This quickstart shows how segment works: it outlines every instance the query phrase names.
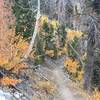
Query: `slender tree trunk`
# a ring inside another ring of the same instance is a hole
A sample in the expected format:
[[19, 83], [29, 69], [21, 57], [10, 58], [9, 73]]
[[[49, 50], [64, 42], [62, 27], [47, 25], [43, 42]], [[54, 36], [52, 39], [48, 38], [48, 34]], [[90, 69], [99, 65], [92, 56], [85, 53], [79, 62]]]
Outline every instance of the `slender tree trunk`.
[[32, 50], [36, 36], [38, 32], [39, 24], [40, 12], [40, 0], [38, 0], [38, 7], [37, 14], [35, 27], [34, 31], [31, 42], [30, 43], [29, 47], [24, 57], [24, 58], [28, 58], [28, 57]]
[[84, 82], [84, 88], [88, 90], [90, 93], [92, 89], [91, 83], [92, 75], [93, 75], [94, 63], [94, 59], [95, 61], [94, 56], [96, 45], [96, 43], [97, 39], [96, 41], [97, 33], [97, 26], [93, 18], [91, 16], [90, 18], [90, 22], [91, 20], [90, 25], [90, 31], [88, 37], [87, 53], [87, 64], [85, 68]]
[[93, 46], [90, 41], [88, 41], [87, 50], [87, 64], [85, 68], [84, 82], [84, 88], [90, 91], [91, 91], [91, 80], [93, 72], [94, 62], [94, 50]]

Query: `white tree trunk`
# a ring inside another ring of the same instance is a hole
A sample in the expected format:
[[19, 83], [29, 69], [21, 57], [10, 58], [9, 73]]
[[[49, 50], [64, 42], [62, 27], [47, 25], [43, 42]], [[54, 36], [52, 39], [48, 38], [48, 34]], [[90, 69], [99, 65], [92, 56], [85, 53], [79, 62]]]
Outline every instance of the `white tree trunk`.
[[30, 43], [29, 47], [24, 57], [24, 58], [28, 58], [28, 57], [32, 50], [36, 36], [38, 32], [39, 23], [40, 13], [40, 0], [38, 0], [38, 7], [36, 19], [36, 22], [34, 31], [31, 42]]

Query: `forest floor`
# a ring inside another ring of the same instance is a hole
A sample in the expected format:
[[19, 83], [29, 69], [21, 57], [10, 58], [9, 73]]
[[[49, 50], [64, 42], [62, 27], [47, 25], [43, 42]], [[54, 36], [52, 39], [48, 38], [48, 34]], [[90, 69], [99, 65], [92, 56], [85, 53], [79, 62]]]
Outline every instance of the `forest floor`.
[[79, 84], [74, 82], [70, 79], [68, 74], [64, 72], [64, 66], [63, 64], [64, 60], [63, 58], [56, 60], [52, 60], [48, 58], [46, 58], [44, 63], [36, 68], [35, 67], [32, 62], [29, 62], [29, 69], [24, 70], [24, 73], [20, 75], [23, 81], [22, 83], [17, 85], [16, 88], [16, 89], [12, 87], [7, 87], [1, 86], [0, 89], [0, 100], [86, 100], [85, 95], [86, 95], [84, 90], [80, 87], [79, 88]]

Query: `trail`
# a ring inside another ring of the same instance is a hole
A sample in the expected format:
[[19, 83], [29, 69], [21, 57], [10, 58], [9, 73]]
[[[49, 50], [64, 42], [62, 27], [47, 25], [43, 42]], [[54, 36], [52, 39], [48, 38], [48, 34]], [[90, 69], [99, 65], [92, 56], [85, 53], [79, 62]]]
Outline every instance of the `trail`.
[[56, 62], [55, 61], [53, 62], [52, 60], [48, 59], [47, 58], [46, 62], [49, 67], [48, 69], [47, 65], [45, 69], [47, 69], [47, 71], [51, 71], [52, 75], [54, 78], [55, 84], [56, 82], [58, 92], [59, 94], [60, 100], [69, 100], [69, 99], [71, 100], [75, 100], [71, 91], [68, 87], [67, 89], [67, 85], [66, 87], [68, 80], [69, 82], [69, 80], [68, 76], [65, 75], [63, 69], [64, 65], [63, 67], [63, 59], [60, 60]]
[[[48, 70], [49, 70], [54, 78], [55, 83], [56, 83], [59, 95], [60, 98], [58, 99], [60, 100], [84, 100], [83, 96], [78, 93], [78, 90], [76, 90], [74, 91], [69, 88], [68, 85], [70, 81], [69, 76], [67, 73], [66, 75], [63, 69], [64, 67], [63, 63], [64, 65], [64, 59], [66, 58], [61, 58], [63, 59], [59, 59], [55, 61], [54, 61], [50, 59], [46, 59], [46, 62], [48, 66], [46, 66], [48, 72]], [[57, 99], [55, 99], [55, 100], [59, 100]]]
[[57, 69], [53, 70], [53, 72], [55, 76], [55, 80], [58, 87], [59, 95], [61, 96], [62, 100], [69, 100], [70, 97], [70, 100], [75, 100], [71, 92], [66, 86], [66, 84], [67, 84], [65, 80], [66, 80], [63, 72], [61, 69]]

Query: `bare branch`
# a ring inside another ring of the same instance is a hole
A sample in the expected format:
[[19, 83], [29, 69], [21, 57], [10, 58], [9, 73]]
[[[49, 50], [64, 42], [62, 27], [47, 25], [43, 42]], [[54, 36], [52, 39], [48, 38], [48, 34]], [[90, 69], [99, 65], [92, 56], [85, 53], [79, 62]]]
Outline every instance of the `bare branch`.
[[82, 67], [84, 67], [84, 64], [79, 54], [73, 47], [69, 42], [68, 44], [73, 51], [74, 51], [81, 63]]

